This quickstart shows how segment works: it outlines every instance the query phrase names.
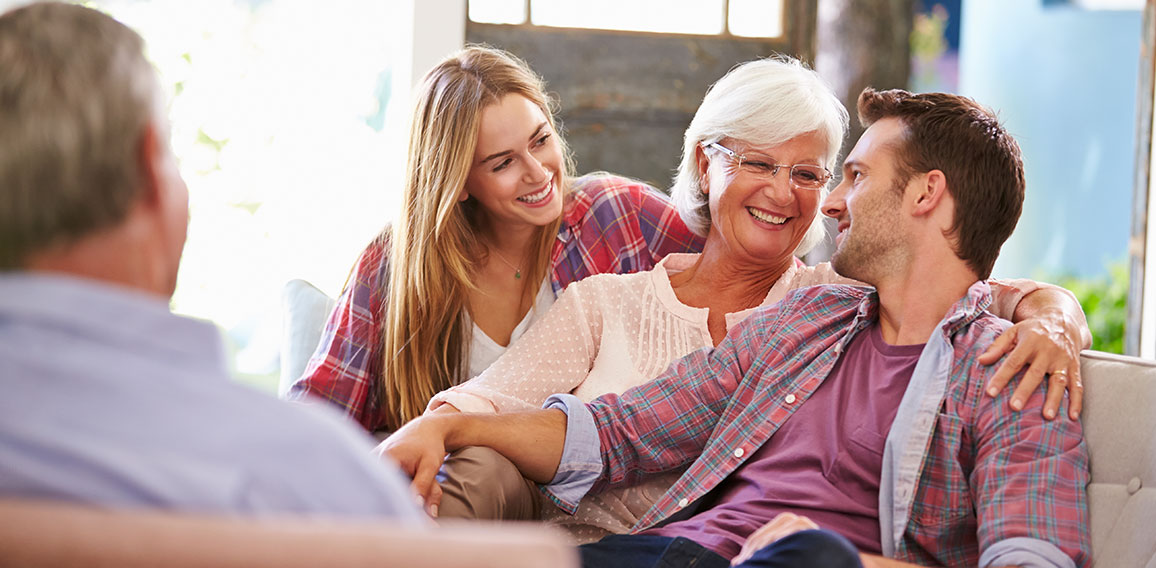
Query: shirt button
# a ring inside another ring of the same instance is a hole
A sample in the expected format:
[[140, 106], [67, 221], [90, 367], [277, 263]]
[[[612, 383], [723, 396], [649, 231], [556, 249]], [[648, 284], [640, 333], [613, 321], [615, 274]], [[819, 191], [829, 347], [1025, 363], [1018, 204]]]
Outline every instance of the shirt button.
[[836, 354], [840, 354], [842, 349], [842, 342], [835, 344], [834, 351]]
[[679, 508], [683, 508], [687, 507], [689, 503], [688, 499], [684, 498], [683, 498], [679, 500], [678, 505]]
[[796, 398], [794, 394], [788, 394], [784, 399], [787, 404], [792, 404], [795, 402]]
[[744, 449], [740, 447], [740, 448], [735, 449], [733, 453], [734, 457], [739, 458], [741, 458], [744, 454]]

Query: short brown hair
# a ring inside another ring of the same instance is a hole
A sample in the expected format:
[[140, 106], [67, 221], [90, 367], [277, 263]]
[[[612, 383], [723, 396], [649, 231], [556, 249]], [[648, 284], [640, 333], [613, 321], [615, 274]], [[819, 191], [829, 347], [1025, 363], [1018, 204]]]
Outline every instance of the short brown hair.
[[877, 91], [868, 87], [858, 98], [858, 114], [864, 127], [884, 118], [897, 118], [904, 126], [904, 139], [896, 151], [899, 175], [905, 180], [918, 173], [940, 170], [945, 176], [949, 192], [955, 200], [956, 208], [950, 235], [957, 255], [982, 279], [988, 278], [1002, 245], [1014, 230], [1022, 210], [1025, 188], [1025, 179], [1021, 153], [1018, 143], [1002, 126], [992, 111], [965, 97], [944, 93], [913, 94], [903, 90]]

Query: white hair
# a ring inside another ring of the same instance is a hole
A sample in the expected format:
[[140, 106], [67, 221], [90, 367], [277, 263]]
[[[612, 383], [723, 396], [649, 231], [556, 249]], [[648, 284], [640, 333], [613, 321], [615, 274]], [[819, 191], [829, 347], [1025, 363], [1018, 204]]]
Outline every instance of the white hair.
[[[839, 151], [849, 123], [848, 113], [831, 88], [818, 74], [796, 59], [781, 55], [739, 64], [709, 89], [685, 133], [682, 159], [670, 194], [681, 216], [690, 229], [701, 236], [706, 236], [711, 222], [707, 195], [701, 189], [702, 182], [696, 159], [696, 150], [700, 145], [731, 138], [756, 146], [776, 146], [805, 133], [818, 132], [828, 145], [825, 167], [834, 173]], [[825, 233], [821, 215], [816, 214], [814, 221], [794, 253], [799, 256], [808, 252], [823, 239]], [[823, 187], [820, 198], [827, 196], [828, 188]]]

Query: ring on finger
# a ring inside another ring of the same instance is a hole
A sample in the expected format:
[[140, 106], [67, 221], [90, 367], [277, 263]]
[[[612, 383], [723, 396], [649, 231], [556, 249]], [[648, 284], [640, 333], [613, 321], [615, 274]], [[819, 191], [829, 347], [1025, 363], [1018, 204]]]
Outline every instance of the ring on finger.
[[1061, 384], [1066, 383], [1067, 379], [1067, 369], [1062, 369], [1060, 370], [1053, 371], [1049, 374]]

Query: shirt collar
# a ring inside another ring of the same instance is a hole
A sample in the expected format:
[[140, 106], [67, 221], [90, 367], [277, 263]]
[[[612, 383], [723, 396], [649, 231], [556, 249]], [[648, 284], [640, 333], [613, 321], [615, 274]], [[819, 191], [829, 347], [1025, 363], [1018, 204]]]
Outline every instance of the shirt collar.
[[[943, 330], [945, 337], [949, 338], [967, 326], [981, 316], [992, 303], [991, 290], [987, 281], [977, 281], [970, 286], [965, 295], [953, 304], [939, 324], [938, 328]], [[873, 287], [860, 303], [854, 324], [857, 328], [861, 323], [865, 325], [877, 319], [879, 304], [878, 293]]]
[[68, 332], [168, 360], [175, 366], [204, 370], [206, 374], [227, 376], [223, 345], [217, 329], [211, 324], [172, 314], [166, 299], [129, 288], [95, 280], [59, 274], [23, 272], [0, 273], [0, 318], [59, 328]]

